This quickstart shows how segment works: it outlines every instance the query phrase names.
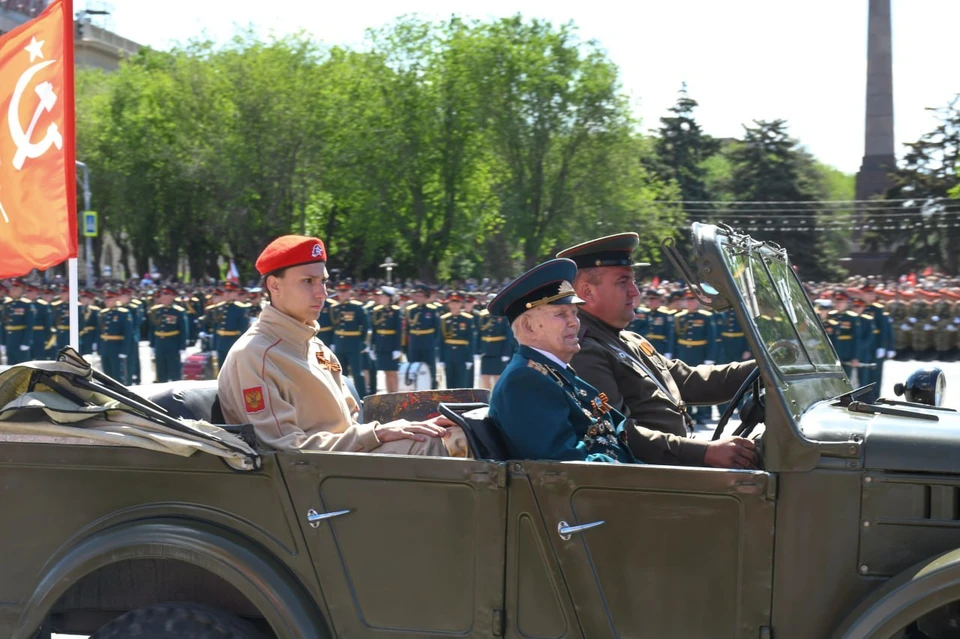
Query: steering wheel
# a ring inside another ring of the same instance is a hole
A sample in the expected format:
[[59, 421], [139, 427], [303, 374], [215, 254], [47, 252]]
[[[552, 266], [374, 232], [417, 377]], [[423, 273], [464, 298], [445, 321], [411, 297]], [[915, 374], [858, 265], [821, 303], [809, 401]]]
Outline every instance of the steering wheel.
[[754, 399], [745, 403], [741, 411], [741, 425], [734, 431], [733, 436], [748, 436], [752, 431], [764, 418], [765, 406], [759, 367], [756, 367], [746, 378], [728, 405], [720, 419], [712, 437], [713, 441], [719, 440], [734, 411], [744, 398], [748, 391], [752, 391]]

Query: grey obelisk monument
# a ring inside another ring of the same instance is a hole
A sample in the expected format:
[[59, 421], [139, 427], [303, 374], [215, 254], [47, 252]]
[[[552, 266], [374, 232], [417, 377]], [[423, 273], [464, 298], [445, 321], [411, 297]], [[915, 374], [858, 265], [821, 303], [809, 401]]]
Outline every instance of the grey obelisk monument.
[[856, 199], [865, 200], [882, 193], [893, 184], [887, 173], [895, 169], [893, 92], [892, 64], [891, 0], [869, 0], [866, 99], [864, 153], [861, 167], [856, 177]]

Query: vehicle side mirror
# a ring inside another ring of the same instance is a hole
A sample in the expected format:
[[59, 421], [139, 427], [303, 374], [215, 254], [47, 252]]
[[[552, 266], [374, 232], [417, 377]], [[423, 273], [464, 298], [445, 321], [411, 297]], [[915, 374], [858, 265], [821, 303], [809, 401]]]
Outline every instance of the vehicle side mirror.
[[941, 369], [936, 367], [925, 367], [912, 373], [903, 384], [899, 383], [895, 384], [894, 389], [895, 395], [904, 396], [907, 401], [935, 406], [941, 406], [945, 394], [946, 380], [945, 375]]

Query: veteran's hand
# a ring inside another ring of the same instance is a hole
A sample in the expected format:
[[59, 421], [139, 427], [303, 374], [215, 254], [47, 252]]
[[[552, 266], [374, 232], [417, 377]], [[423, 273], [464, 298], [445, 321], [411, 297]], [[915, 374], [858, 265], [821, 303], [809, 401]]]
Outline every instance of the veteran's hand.
[[453, 422], [441, 416], [422, 422], [408, 422], [404, 420], [378, 425], [375, 430], [376, 437], [383, 443], [403, 439], [413, 439], [417, 441], [426, 441], [427, 437], [445, 437], [448, 433], [446, 427], [455, 425]]
[[756, 460], [755, 445], [753, 441], [742, 437], [726, 437], [712, 442], [708, 445], [704, 460], [706, 466], [737, 469], [756, 469]]

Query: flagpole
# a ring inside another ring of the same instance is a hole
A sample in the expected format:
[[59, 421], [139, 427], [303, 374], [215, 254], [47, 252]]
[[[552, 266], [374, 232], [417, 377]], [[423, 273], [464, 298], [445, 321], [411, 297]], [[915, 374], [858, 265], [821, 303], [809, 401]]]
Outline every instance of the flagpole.
[[69, 309], [70, 341], [70, 345], [78, 351], [80, 351], [79, 340], [79, 323], [78, 284], [78, 258], [68, 258]]

